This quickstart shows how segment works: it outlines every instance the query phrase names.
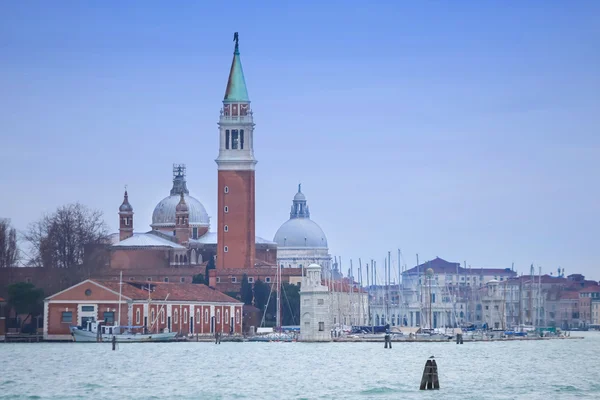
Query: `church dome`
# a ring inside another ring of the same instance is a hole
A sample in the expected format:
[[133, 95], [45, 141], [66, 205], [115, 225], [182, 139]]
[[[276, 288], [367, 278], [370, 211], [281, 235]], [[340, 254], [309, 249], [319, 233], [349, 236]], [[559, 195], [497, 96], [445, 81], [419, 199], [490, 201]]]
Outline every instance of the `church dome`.
[[328, 248], [327, 239], [323, 231], [318, 224], [308, 218], [295, 218], [287, 221], [279, 228], [275, 235], [274, 240], [278, 245], [280, 247], [316, 248]]
[[[155, 208], [152, 217], [152, 222], [151, 227], [154, 228], [174, 227], [176, 222], [176, 210], [181, 198], [179, 194], [175, 194], [167, 197], [160, 201]], [[209, 217], [204, 206], [195, 198], [187, 194], [184, 194], [185, 203], [189, 210], [189, 225], [192, 227], [209, 227]]]
[[310, 219], [310, 213], [305, 196], [301, 191], [301, 185], [298, 185], [298, 191], [294, 197], [290, 213], [290, 219], [281, 226], [275, 235], [274, 240], [280, 247], [305, 248], [328, 248], [327, 239], [323, 231], [318, 224]]
[[175, 164], [173, 167], [173, 185], [169, 196], [160, 201], [155, 208], [152, 217], [152, 222], [151, 227], [155, 229], [175, 227], [177, 207], [183, 197], [184, 202], [180, 208], [180, 211], [186, 211], [181, 208], [186, 205], [189, 213], [188, 219], [190, 227], [209, 227], [210, 220], [205, 208], [200, 201], [189, 195], [185, 178], [186, 172], [186, 168], [184, 164]]

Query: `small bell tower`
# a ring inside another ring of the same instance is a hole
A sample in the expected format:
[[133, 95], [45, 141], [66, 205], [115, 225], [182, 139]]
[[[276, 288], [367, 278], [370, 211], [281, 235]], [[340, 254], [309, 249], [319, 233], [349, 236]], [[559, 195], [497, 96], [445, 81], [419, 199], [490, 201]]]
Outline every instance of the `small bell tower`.
[[128, 200], [128, 193], [125, 189], [123, 202], [119, 208], [119, 240], [122, 241], [132, 236], [133, 236], [133, 209]]
[[180, 195], [180, 201], [176, 207], [176, 227], [175, 232], [176, 238], [179, 244], [186, 245], [189, 241], [190, 234], [189, 219], [189, 208], [185, 201], [183, 191]]

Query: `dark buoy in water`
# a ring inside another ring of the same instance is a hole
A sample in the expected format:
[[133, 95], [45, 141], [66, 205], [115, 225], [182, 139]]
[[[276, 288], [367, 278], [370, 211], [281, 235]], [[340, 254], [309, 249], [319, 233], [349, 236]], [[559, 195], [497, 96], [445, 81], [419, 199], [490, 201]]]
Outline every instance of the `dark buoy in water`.
[[438, 390], [440, 387], [439, 383], [437, 365], [435, 360], [432, 355], [427, 361], [424, 370], [422, 380], [420, 386], [420, 390]]

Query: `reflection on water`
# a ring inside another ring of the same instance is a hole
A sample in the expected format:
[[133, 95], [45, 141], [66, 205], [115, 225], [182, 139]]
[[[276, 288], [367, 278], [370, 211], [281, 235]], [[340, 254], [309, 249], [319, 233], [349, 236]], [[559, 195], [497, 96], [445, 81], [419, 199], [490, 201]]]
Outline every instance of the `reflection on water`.
[[[44, 343], [36, 344], [0, 344], [0, 399], [23, 399], [30, 398], [53, 399], [153, 399], [175, 398], [186, 399], [301, 399], [363, 398], [368, 399], [519, 399], [600, 398], [600, 333], [586, 332], [577, 335], [585, 336], [585, 340], [568, 340], [474, 343], [459, 345], [452, 343], [395, 343], [392, 350], [384, 349], [383, 343], [342, 343], [316, 344], [294, 343], [176, 343], [120, 344], [117, 351], [111, 351], [111, 344]], [[418, 388], [425, 362], [430, 355], [435, 355], [439, 368], [441, 392], [420, 392]]]

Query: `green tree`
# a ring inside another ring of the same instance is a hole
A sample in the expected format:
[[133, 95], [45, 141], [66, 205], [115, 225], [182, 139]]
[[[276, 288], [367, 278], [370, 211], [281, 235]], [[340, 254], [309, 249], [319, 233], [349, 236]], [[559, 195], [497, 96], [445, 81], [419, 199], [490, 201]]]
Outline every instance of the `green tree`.
[[18, 282], [8, 286], [8, 305], [15, 310], [16, 314], [27, 314], [27, 317], [22, 322], [21, 327], [33, 315], [40, 315], [43, 310], [43, 304], [44, 294], [42, 289], [36, 288], [32, 283]]
[[241, 287], [241, 300], [247, 305], [252, 305], [253, 300], [254, 296], [252, 285], [252, 284], [249, 283], [248, 278], [246, 274], [244, 274], [242, 278]]
[[299, 325], [300, 307], [300, 288], [299, 286], [287, 283], [283, 283], [282, 293], [281, 298], [282, 320], [282, 325]]
[[264, 311], [264, 309], [267, 304], [270, 292], [270, 286], [259, 279], [254, 284], [254, 305], [262, 311]]
[[203, 274], [198, 274], [193, 276], [192, 283], [197, 284], [204, 284], [208, 285], [208, 283], [209, 282], [205, 281], [205, 275]]

